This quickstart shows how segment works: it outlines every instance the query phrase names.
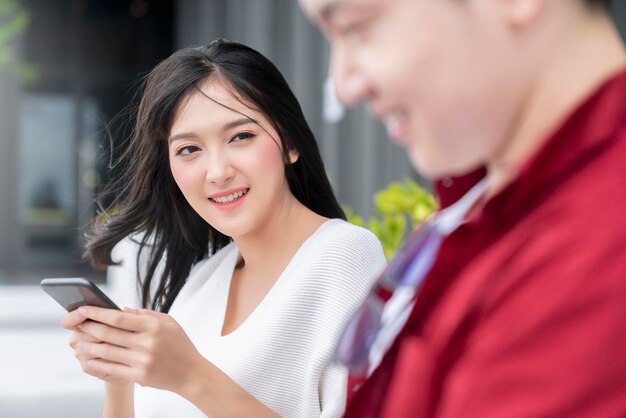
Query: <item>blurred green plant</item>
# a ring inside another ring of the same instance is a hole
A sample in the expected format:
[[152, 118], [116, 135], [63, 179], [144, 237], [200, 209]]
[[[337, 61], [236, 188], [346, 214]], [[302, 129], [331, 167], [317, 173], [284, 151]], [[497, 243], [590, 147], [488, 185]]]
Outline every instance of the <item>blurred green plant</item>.
[[26, 84], [32, 84], [37, 78], [37, 71], [34, 66], [23, 62], [16, 57], [15, 50], [14, 40], [24, 33], [30, 22], [30, 13], [20, 5], [19, 0], [0, 0], [0, 70], [8, 69], [12, 73], [18, 77]]
[[386, 259], [390, 259], [403, 243], [408, 233], [423, 221], [436, 207], [435, 197], [427, 190], [411, 179], [407, 179], [401, 182], [393, 182], [375, 194], [374, 199], [375, 213], [367, 222], [349, 206], [344, 207], [348, 221], [357, 225], [365, 227], [375, 234], [381, 242]]

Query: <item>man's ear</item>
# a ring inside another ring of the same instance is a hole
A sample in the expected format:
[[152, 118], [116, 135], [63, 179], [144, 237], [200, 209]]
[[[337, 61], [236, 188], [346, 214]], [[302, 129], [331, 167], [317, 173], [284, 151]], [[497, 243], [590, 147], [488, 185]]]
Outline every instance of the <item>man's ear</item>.
[[[513, 27], [525, 27], [535, 21], [544, 10], [548, 2], [553, 0], [498, 0], [501, 4], [505, 19]], [[576, 0], [568, 0], [572, 2]]]
[[288, 149], [289, 160], [290, 164], [293, 164], [298, 161], [299, 157], [299, 153], [297, 149], [294, 147], [292, 147]]

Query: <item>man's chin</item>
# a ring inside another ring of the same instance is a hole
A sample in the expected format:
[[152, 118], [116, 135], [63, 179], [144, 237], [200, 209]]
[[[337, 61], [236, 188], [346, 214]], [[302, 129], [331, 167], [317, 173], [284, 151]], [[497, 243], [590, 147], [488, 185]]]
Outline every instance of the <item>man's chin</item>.
[[438, 164], [433, 158], [429, 158], [423, 151], [421, 151], [415, 147], [408, 147], [407, 150], [409, 161], [416, 172], [420, 175], [426, 178], [430, 179], [434, 179], [439, 178], [439, 173], [441, 173], [441, 164]]
[[470, 164], [466, 161], [452, 161], [444, 156], [438, 157], [426, 154], [416, 149], [416, 146], [407, 150], [410, 162], [412, 166], [419, 175], [430, 180], [436, 180], [448, 177], [457, 177], [468, 173], [478, 168], [478, 164]]

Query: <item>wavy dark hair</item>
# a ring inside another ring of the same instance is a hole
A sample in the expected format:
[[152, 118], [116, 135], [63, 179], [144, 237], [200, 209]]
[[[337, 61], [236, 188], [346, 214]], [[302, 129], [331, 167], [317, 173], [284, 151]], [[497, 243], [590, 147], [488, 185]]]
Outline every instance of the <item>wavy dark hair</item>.
[[[90, 226], [84, 255], [95, 266], [101, 268], [118, 264], [112, 258], [113, 247], [125, 237], [134, 237], [139, 245], [138, 268], [139, 258], [147, 256], [147, 270], [138, 274], [143, 307], [168, 312], [175, 298], [184, 284], [193, 265], [204, 258], [209, 257], [229, 243], [231, 238], [222, 234], [201, 218], [187, 202], [174, 180], [169, 167], [167, 142], [175, 114], [181, 102], [209, 78], [218, 77], [229, 85], [242, 101], [255, 106], [273, 125], [281, 141], [286, 178], [291, 192], [301, 203], [321, 216], [345, 219], [345, 215], [332, 191], [315, 138], [307, 123], [297, 99], [278, 69], [266, 58], [254, 49], [238, 43], [220, 39], [205, 46], [178, 50], [155, 67], [143, 81], [141, 99], [135, 114], [135, 122], [129, 144], [122, 157], [123, 173], [98, 200], [101, 210]], [[289, 163], [288, 148], [297, 150], [300, 158], [293, 164]], [[106, 209], [102, 203], [112, 192], [115, 197]]]

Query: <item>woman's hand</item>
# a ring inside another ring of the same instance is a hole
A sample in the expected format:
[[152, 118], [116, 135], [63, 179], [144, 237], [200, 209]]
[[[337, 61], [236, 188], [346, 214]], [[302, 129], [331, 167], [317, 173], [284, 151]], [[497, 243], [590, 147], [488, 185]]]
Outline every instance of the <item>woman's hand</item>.
[[62, 326], [72, 332], [69, 342], [70, 347], [75, 350], [75, 356], [81, 365], [82, 369], [87, 373], [106, 382], [117, 386], [121, 385], [124, 386], [129, 384], [130, 382], [112, 377], [105, 374], [96, 372], [87, 366], [88, 362], [95, 359], [93, 356], [88, 354], [88, 353], [77, 350], [77, 346], [82, 343], [90, 343], [97, 344], [102, 342], [100, 340], [86, 333], [82, 332], [79, 328], [83, 326], [83, 324], [90, 321], [77, 310], [75, 310], [64, 315], [61, 319]]
[[[199, 363], [206, 361], [197, 351], [179, 324], [170, 315], [147, 310], [136, 310], [127, 308], [122, 311], [86, 306], [78, 309], [76, 314], [90, 320], [78, 322], [75, 326], [89, 338], [82, 337], [76, 340], [75, 348], [86, 372], [107, 380], [136, 382], [142, 385], [168, 390], [179, 393], [185, 385], [192, 381], [191, 376]], [[78, 320], [72, 317], [65, 320], [69, 326]]]
[[74, 326], [90, 338], [77, 341], [75, 349], [80, 357], [86, 360], [84, 367], [88, 373], [121, 382], [135, 382], [142, 385], [172, 391], [188, 399], [208, 416], [237, 416], [278, 417], [275, 413], [248, 393], [222, 371], [200, 355], [178, 323], [168, 315], [147, 310], [124, 309], [123, 311], [86, 306], [78, 309], [77, 315], [84, 317], [83, 323], [73, 316], [64, 321], [69, 327]]

